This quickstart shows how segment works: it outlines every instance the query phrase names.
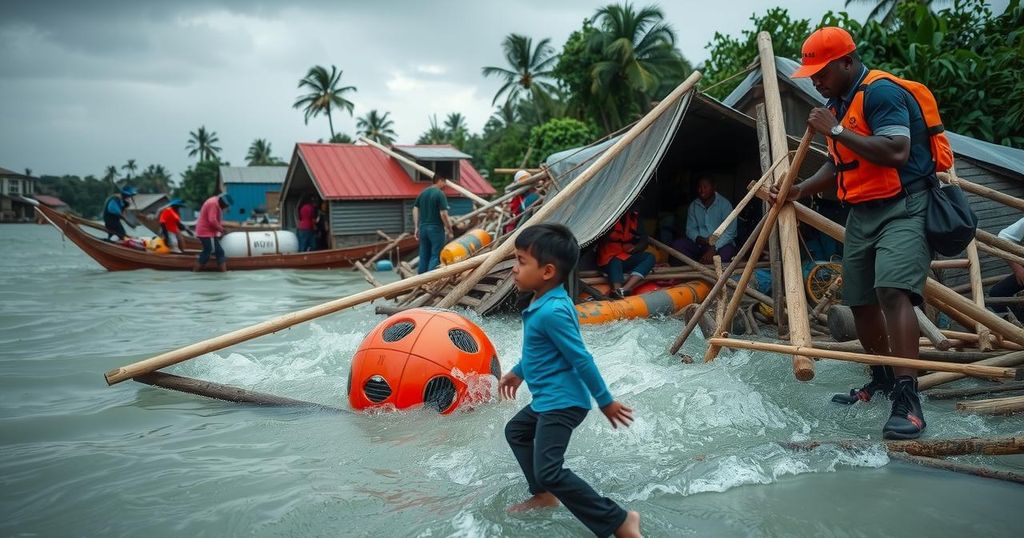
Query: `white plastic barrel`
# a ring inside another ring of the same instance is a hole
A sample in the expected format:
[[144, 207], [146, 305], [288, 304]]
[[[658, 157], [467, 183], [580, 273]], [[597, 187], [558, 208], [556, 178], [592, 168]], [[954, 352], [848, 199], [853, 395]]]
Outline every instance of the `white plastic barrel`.
[[295, 233], [287, 230], [278, 230], [276, 231], [240, 231], [227, 234], [221, 238], [221, 245], [227, 257], [232, 258], [279, 254], [298, 253], [298, 240]]

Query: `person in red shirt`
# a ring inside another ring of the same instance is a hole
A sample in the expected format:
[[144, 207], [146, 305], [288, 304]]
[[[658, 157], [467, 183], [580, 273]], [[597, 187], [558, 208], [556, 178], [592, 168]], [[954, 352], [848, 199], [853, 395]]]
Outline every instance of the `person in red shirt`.
[[229, 194], [223, 194], [212, 196], [203, 203], [195, 228], [196, 235], [200, 240], [203, 247], [197, 261], [193, 267], [193, 271], [200, 271], [209, 260], [211, 253], [216, 257], [219, 271], [223, 272], [227, 270], [224, 251], [220, 244], [219, 238], [224, 235], [225, 229], [222, 223], [222, 209], [229, 207], [233, 201]]
[[180, 207], [184, 205], [181, 199], [176, 198], [171, 200], [167, 207], [162, 210], [159, 216], [159, 220], [161, 227], [161, 233], [168, 248], [175, 253], [181, 253], [183, 241], [181, 237], [181, 226]]
[[310, 194], [305, 197], [299, 208], [298, 215], [297, 233], [299, 244], [299, 252], [307, 252], [316, 250], [316, 228], [317, 206], [314, 195]]

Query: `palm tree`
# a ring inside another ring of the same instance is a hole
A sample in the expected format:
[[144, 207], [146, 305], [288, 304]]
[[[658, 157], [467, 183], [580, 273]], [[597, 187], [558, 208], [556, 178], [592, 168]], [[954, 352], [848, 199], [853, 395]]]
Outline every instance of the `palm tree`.
[[364, 116], [357, 119], [358, 134], [383, 145], [389, 145], [393, 143], [397, 135], [393, 128], [394, 123], [389, 118], [389, 112], [385, 112], [382, 116], [376, 109], [370, 111]]
[[265, 139], [255, 139], [250, 146], [246, 157], [248, 166], [267, 166], [276, 164], [281, 161], [272, 156], [271, 144]]
[[154, 165], [150, 164], [136, 180], [136, 186], [142, 190], [147, 191], [169, 193], [171, 190], [170, 179], [170, 175], [162, 165]]
[[196, 131], [190, 132], [190, 137], [186, 147], [189, 151], [188, 156], [199, 156], [199, 162], [216, 159], [218, 154], [222, 149], [218, 146], [213, 145], [219, 142], [217, 135], [214, 131], [207, 131], [203, 125]]
[[136, 159], [129, 159], [126, 164], [121, 167], [122, 169], [127, 171], [125, 180], [131, 180], [133, 172], [137, 170], [137, 166], [135, 160]]
[[508, 127], [515, 124], [519, 121], [518, 109], [513, 103], [507, 102], [498, 108], [498, 110], [490, 117], [489, 122], [493, 122], [500, 127]]
[[593, 34], [591, 46], [598, 50], [603, 59], [592, 66], [592, 92], [601, 104], [601, 113], [606, 129], [612, 130], [623, 125], [631, 113], [641, 113], [648, 109], [651, 100], [660, 97], [655, 94], [666, 78], [679, 77], [686, 69], [686, 62], [675, 47], [675, 33], [665, 21], [662, 11], [657, 7], [649, 6], [636, 11], [630, 3], [609, 5], [598, 10], [595, 18], [599, 25], [599, 31]]
[[874, 3], [875, 7], [871, 11], [868, 16], [868, 20], [874, 20], [887, 27], [891, 26], [895, 21], [897, 13], [897, 6], [902, 3], [911, 2], [927, 5], [931, 9], [931, 5], [935, 3], [935, 0], [845, 0], [845, 7], [849, 7], [851, 3]]
[[308, 88], [310, 92], [299, 97], [293, 105], [293, 109], [304, 108], [304, 120], [307, 125], [309, 119], [323, 113], [327, 115], [332, 138], [335, 134], [331, 112], [331, 108], [347, 109], [351, 117], [353, 110], [354, 104], [343, 96], [347, 93], [357, 91], [354, 86], [338, 87], [343, 72], [332, 65], [330, 73], [322, 66], [317, 65], [311, 68], [305, 77], [299, 81], [298, 88]]
[[345, 133], [337, 133], [329, 139], [329, 143], [338, 144], [350, 144], [354, 142], [353, 138], [349, 135]]
[[448, 115], [444, 124], [445, 129], [454, 137], [459, 133], [462, 133], [463, 137], [468, 132], [468, 128], [465, 117], [461, 113], [453, 112]]
[[117, 181], [118, 169], [115, 165], [110, 165], [106, 167], [106, 168], [103, 180], [111, 183], [111, 184], [116, 186]]
[[436, 115], [432, 115], [429, 119], [429, 129], [421, 135], [417, 141], [417, 144], [444, 144], [450, 142], [449, 134], [447, 130], [439, 125], [437, 119]]
[[557, 55], [548, 38], [542, 39], [534, 48], [532, 38], [518, 34], [509, 34], [501, 44], [509, 68], [490, 66], [482, 68], [483, 76], [497, 76], [505, 81], [496, 93], [491, 104], [495, 104], [505, 94], [506, 101], [515, 101], [523, 91], [527, 92], [539, 103], [543, 103], [545, 95], [553, 90], [553, 70], [557, 61]]
[[31, 177], [32, 175], [32, 169], [30, 168], [25, 168], [25, 176], [27, 176]]

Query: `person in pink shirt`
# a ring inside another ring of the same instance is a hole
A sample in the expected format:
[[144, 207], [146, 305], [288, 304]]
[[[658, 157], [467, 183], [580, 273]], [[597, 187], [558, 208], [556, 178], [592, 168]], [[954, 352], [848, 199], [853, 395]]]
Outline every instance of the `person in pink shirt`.
[[316, 226], [317, 206], [314, 195], [311, 194], [306, 196], [298, 211], [297, 235], [299, 242], [299, 252], [307, 252], [316, 250]]
[[202, 243], [202, 251], [193, 267], [193, 271], [201, 271], [213, 253], [216, 258], [218, 270], [222, 272], [226, 271], [225, 253], [220, 244], [219, 238], [226, 232], [222, 223], [222, 210], [230, 206], [233, 200], [227, 193], [210, 197], [202, 205], [195, 227], [195, 233]]

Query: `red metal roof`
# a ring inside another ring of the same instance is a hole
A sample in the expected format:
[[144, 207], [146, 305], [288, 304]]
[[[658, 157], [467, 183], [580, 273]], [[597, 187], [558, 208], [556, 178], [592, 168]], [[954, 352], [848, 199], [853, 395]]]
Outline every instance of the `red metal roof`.
[[59, 198], [52, 196], [39, 194], [35, 194], [31, 196], [41, 203], [47, 206], [56, 208], [57, 207], [68, 206], [65, 202]]
[[[430, 184], [412, 181], [399, 162], [373, 146], [360, 146], [348, 144], [332, 144], [298, 143], [298, 153], [323, 197], [327, 199], [405, 199], [414, 198]], [[480, 196], [494, 195], [496, 191], [467, 160], [461, 160], [459, 185]], [[450, 188], [445, 190], [449, 196], [462, 196]]]

